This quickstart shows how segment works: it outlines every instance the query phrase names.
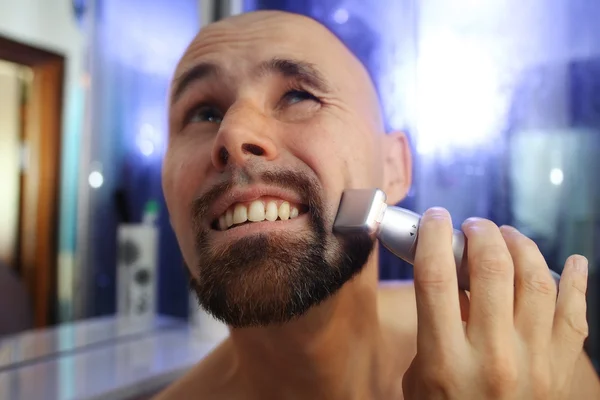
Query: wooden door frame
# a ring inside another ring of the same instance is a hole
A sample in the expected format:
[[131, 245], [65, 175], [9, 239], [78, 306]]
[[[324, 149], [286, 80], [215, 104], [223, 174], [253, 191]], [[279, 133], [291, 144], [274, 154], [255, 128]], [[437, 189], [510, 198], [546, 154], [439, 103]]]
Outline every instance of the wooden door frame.
[[20, 241], [20, 272], [32, 298], [33, 312], [35, 327], [43, 327], [54, 323], [56, 319], [58, 230], [61, 146], [62, 132], [62, 113], [65, 60], [61, 55], [0, 36], [0, 59], [29, 67], [33, 73], [33, 80], [30, 88], [25, 136], [29, 155], [28, 166], [22, 180], [21, 196]]

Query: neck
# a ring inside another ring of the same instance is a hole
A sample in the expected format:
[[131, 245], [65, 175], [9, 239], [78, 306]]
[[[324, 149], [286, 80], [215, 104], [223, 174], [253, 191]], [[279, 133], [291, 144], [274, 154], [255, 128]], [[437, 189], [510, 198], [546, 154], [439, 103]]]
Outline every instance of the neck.
[[380, 395], [373, 390], [383, 387], [379, 380], [384, 376], [385, 362], [383, 337], [377, 311], [377, 261], [374, 255], [359, 276], [344, 285], [336, 295], [311, 310], [302, 317], [283, 326], [237, 329], [231, 330], [231, 339], [238, 363], [240, 375], [257, 398], [299, 399], [312, 398], [343, 399], [376, 398]]

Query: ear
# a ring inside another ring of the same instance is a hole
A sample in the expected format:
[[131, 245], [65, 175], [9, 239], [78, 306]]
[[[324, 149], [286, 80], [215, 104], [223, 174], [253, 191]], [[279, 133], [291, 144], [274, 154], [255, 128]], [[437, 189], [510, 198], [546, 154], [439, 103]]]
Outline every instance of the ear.
[[388, 204], [396, 204], [405, 198], [410, 188], [412, 181], [412, 160], [409, 142], [407, 136], [402, 132], [393, 132], [386, 135], [382, 135], [382, 156], [384, 157], [383, 174], [383, 188], [387, 196], [387, 200]]

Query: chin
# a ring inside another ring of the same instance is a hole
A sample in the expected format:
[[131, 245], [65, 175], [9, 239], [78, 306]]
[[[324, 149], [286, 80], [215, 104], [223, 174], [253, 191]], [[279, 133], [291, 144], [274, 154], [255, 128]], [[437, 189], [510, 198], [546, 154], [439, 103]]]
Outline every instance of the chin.
[[349, 238], [342, 243], [332, 234], [326, 234], [324, 230], [304, 230], [280, 232], [274, 235], [260, 232], [249, 235], [242, 235], [239, 239], [230, 241], [224, 250], [216, 251], [213, 245], [198, 248], [198, 262], [191, 271], [190, 287], [197, 295], [200, 306], [217, 319], [233, 328], [280, 325], [296, 319], [329, 298], [363, 269], [374, 247], [374, 241], [366, 236]]

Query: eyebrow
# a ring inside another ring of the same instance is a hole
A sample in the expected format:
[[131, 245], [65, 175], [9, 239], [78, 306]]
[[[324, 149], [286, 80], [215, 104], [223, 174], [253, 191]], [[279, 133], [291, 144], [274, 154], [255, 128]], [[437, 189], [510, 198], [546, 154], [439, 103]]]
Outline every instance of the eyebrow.
[[192, 67], [175, 79], [173, 85], [173, 91], [171, 103], [176, 103], [183, 93], [192, 83], [216, 76], [220, 73], [220, 69], [217, 65], [207, 62], [203, 62]]
[[[260, 78], [269, 75], [280, 75], [284, 77], [294, 79], [318, 91], [325, 93], [330, 92], [330, 88], [321, 72], [312, 64], [304, 61], [280, 58], [273, 58], [263, 62], [256, 68], [254, 75]], [[192, 67], [175, 79], [172, 100], [172, 105], [179, 99], [189, 86], [196, 82], [212, 78], [221, 74], [222, 70], [217, 64], [207, 62], [203, 62]]]
[[271, 74], [278, 74], [288, 78], [293, 78], [300, 82], [321, 92], [329, 92], [330, 90], [326, 80], [319, 70], [312, 64], [304, 61], [290, 59], [274, 58], [260, 64], [258, 68], [258, 75], [261, 77]]

